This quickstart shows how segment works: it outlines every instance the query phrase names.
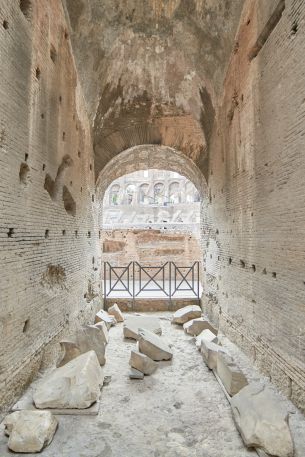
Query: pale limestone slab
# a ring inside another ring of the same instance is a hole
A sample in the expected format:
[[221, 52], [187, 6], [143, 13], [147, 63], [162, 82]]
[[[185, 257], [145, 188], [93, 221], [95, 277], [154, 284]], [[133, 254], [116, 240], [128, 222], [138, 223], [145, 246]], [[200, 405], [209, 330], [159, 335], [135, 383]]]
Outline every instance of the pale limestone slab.
[[134, 368], [131, 368], [129, 374], [129, 378], [132, 379], [144, 379], [144, 373]]
[[124, 338], [129, 338], [133, 339], [138, 340], [139, 337], [138, 332], [140, 328], [146, 329], [156, 334], [161, 335], [162, 331], [161, 325], [159, 319], [155, 317], [136, 315], [127, 315], [123, 327], [123, 332]]
[[201, 317], [202, 313], [200, 306], [196, 305], [189, 305], [180, 309], [175, 312], [172, 319], [172, 323], [179, 324], [183, 325], [185, 323], [192, 319], [199, 318]]
[[218, 337], [212, 332], [208, 329], [204, 330], [196, 337], [196, 343], [195, 343], [198, 350], [201, 350], [202, 341], [209, 342], [218, 343]]
[[8, 444], [8, 448], [14, 452], [19, 453], [37, 453], [50, 444], [56, 431], [58, 424], [58, 422], [54, 415], [47, 411], [15, 411], [7, 416], [4, 420], [5, 430], [5, 434], [9, 436]]
[[106, 345], [109, 341], [109, 333], [106, 325], [104, 321], [97, 322], [99, 323], [94, 324], [94, 327], [98, 328], [102, 333], [102, 337]]
[[248, 384], [248, 382], [246, 378], [242, 372], [237, 366], [229, 355], [223, 352], [219, 352], [217, 359], [217, 373], [226, 390], [230, 396], [237, 394], [240, 390]]
[[111, 306], [108, 310], [108, 314], [114, 316], [117, 322], [122, 322], [124, 321], [124, 317], [118, 305], [115, 302], [115, 304]]
[[224, 352], [224, 350], [220, 345], [216, 344], [213, 342], [207, 341], [203, 339], [201, 342], [201, 352], [203, 359], [207, 365], [209, 369], [213, 370], [217, 368], [217, 360], [219, 352]]
[[58, 364], [59, 367], [64, 365], [78, 356], [87, 352], [91, 350], [95, 351], [99, 361], [100, 365], [104, 365], [106, 361], [105, 356], [105, 351], [106, 345], [105, 341], [104, 332], [99, 328], [93, 325], [87, 325], [77, 330], [73, 336], [71, 336], [70, 340], [65, 340], [60, 342], [61, 348], [61, 358]]
[[110, 328], [110, 327], [115, 325], [116, 324], [116, 320], [114, 316], [111, 316], [108, 312], [104, 310], [100, 310], [95, 316], [95, 324], [102, 321], [106, 324], [108, 331]]
[[[94, 416], [98, 415], [100, 408], [100, 399], [98, 401], [88, 408], [84, 409], [71, 409], [65, 408], [67, 409], [57, 408], [44, 408], [44, 410], [52, 412], [52, 414], [57, 415], [75, 415]], [[12, 412], [26, 410], [41, 411], [35, 407], [33, 400], [33, 396], [35, 389], [32, 384], [27, 390], [20, 399], [16, 402], [12, 408]]]
[[56, 369], [45, 377], [38, 385], [33, 395], [33, 399], [36, 407], [40, 409], [50, 408], [65, 409], [83, 409], [89, 407], [99, 399], [100, 393], [100, 389], [103, 383], [103, 374], [97, 357], [95, 351], [90, 351], [72, 360], [65, 365]]
[[156, 362], [146, 355], [137, 351], [132, 350], [129, 362], [129, 365], [139, 371], [146, 375], [150, 375], [156, 370], [158, 366], [157, 362]]
[[231, 403], [235, 422], [246, 446], [262, 449], [269, 455], [280, 457], [293, 457], [293, 443], [288, 423], [288, 413], [281, 405], [278, 399], [272, 389], [257, 385], [248, 385], [241, 390], [232, 398]]
[[173, 354], [170, 349], [170, 348], [162, 338], [151, 332], [145, 329], [139, 329], [139, 338], [138, 343], [139, 347], [139, 351], [156, 361], [166, 360], [170, 360], [172, 358]]
[[184, 331], [189, 334], [193, 336], [195, 336], [199, 335], [202, 331], [207, 329], [214, 333], [216, 335], [217, 335], [217, 331], [210, 322], [206, 319], [201, 317], [201, 318], [192, 319], [184, 324], [183, 325]]

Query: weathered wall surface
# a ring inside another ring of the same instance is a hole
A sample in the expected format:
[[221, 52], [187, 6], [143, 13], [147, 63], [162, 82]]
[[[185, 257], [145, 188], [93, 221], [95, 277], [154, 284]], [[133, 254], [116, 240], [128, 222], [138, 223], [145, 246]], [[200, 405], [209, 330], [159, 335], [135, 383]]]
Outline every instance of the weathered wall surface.
[[162, 232], [159, 230], [128, 230], [124, 230], [102, 231], [102, 260], [107, 261], [114, 266], [126, 266], [131, 261], [136, 261], [145, 266], [161, 265], [169, 261], [173, 261], [179, 266], [185, 266], [192, 265], [193, 262], [201, 260], [199, 241], [195, 237], [190, 234], [177, 233], [173, 232]]
[[40, 365], [44, 349], [48, 343], [48, 358], [53, 358], [52, 344], [59, 335], [69, 331], [76, 323], [92, 314], [95, 303], [93, 297], [99, 293], [98, 282], [99, 273], [97, 265], [98, 227], [93, 218], [94, 198], [94, 167], [89, 125], [84, 109], [84, 104], [78, 83], [63, 11], [60, 0], [23, 2], [0, 0], [0, 206], [0, 262], [1, 266], [0, 285], [1, 294], [0, 313], [0, 404], [5, 405], [9, 404], [33, 376]]
[[217, 128], [214, 132], [209, 172], [210, 200], [208, 211], [209, 224], [205, 227], [207, 254], [206, 276], [207, 294], [205, 305], [212, 319], [219, 320], [220, 329], [239, 344], [252, 358], [256, 365], [301, 408], [305, 410], [305, 293], [304, 279], [305, 249], [304, 225], [305, 221], [304, 197], [305, 193], [305, 65], [304, 60], [305, 24], [305, 3], [301, 0], [293, 0], [267, 2], [248, 0], [245, 5], [235, 46], [228, 70]]

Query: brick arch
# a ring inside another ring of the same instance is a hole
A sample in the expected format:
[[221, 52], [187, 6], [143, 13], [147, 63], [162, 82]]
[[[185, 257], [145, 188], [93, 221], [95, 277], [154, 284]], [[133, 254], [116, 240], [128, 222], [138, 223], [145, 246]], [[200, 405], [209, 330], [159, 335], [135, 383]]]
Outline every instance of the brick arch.
[[128, 149], [122, 152], [109, 161], [107, 165], [102, 169], [97, 179], [96, 186], [96, 192], [98, 200], [102, 202], [106, 191], [113, 181], [126, 174], [141, 170], [152, 169], [166, 170], [176, 172], [190, 180], [194, 185], [198, 191], [202, 201], [207, 197], [207, 184], [203, 174], [193, 161], [184, 154], [170, 147], [150, 144], [145, 145], [137, 146]]

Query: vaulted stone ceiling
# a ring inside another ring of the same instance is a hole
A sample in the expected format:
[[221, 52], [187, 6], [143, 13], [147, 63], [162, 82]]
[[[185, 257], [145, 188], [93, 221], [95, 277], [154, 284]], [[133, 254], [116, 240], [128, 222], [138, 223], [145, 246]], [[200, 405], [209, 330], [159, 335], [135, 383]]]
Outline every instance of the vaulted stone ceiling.
[[198, 164], [203, 171], [207, 163], [209, 140], [214, 121], [216, 100], [221, 91], [225, 70], [233, 45], [234, 37], [244, 0], [63, 0], [71, 26], [72, 43], [93, 129], [96, 161], [96, 176], [109, 160], [118, 153], [132, 146], [140, 144], [161, 144], [173, 147], [183, 152]]

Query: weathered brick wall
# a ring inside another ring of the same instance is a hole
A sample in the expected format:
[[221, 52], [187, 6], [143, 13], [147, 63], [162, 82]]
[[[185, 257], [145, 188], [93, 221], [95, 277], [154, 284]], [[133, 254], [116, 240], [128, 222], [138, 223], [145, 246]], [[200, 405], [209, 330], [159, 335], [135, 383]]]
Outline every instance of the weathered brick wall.
[[234, 51], [228, 69], [223, 98], [212, 143], [209, 174], [210, 200], [208, 207], [206, 234], [206, 274], [207, 294], [205, 306], [212, 319], [219, 321], [220, 329], [239, 344], [252, 358], [256, 365], [289, 397], [305, 411], [305, 238], [304, 234], [305, 220], [305, 153], [305, 68], [304, 53], [305, 31], [305, 4], [302, 0], [270, 1], [247, 0], [245, 4]]
[[[199, 241], [196, 237], [189, 233], [182, 233], [169, 231], [151, 230], [123, 229], [121, 230], [103, 230], [101, 236], [102, 261], [108, 262], [113, 266], [126, 266], [131, 261], [137, 261], [143, 266], [153, 266], [162, 265], [169, 261], [175, 262], [177, 266], [190, 266], [196, 261], [201, 261], [201, 255]], [[165, 273], [168, 274], [168, 269]]]
[[32, 9], [21, 11], [19, 0], [0, 0], [0, 257], [1, 270], [0, 281], [1, 298], [0, 307], [0, 404], [5, 405], [10, 404], [39, 368], [43, 355], [43, 349], [47, 350], [47, 361], [51, 361], [56, 354], [53, 342], [80, 322], [92, 315], [97, 304], [99, 289], [98, 228], [93, 216], [94, 203], [94, 166], [89, 124], [85, 113], [83, 100], [78, 83], [63, 11], [60, 0], [44, 0], [20, 3], [26, 8], [29, 3]]

